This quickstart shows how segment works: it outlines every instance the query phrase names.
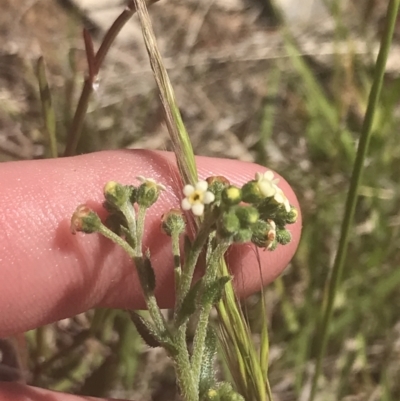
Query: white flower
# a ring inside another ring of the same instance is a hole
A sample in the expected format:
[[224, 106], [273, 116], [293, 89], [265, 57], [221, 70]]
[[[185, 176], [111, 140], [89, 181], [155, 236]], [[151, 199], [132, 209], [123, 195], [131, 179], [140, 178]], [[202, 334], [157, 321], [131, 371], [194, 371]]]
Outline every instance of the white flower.
[[150, 178], [146, 178], [143, 176], [137, 176], [136, 178], [143, 184], [147, 184], [151, 186], [155, 186], [156, 187], [158, 191], [166, 190], [166, 187], [162, 184], [155, 181], [154, 179]]
[[261, 193], [266, 197], [270, 197], [274, 196], [276, 192], [277, 184], [279, 181], [279, 179], [274, 179], [274, 175], [272, 171], [268, 170], [267, 171], [263, 173], [258, 173], [257, 171], [255, 178], [258, 184]]
[[208, 204], [214, 201], [215, 197], [213, 193], [209, 191], [207, 191], [208, 187], [208, 183], [205, 181], [198, 181], [194, 187], [191, 185], [186, 185], [183, 189], [183, 193], [185, 196], [181, 203], [182, 210], [192, 210], [193, 214], [197, 216], [201, 216], [204, 212], [204, 205]]
[[291, 209], [290, 204], [287, 198], [283, 192], [278, 186], [279, 179], [274, 177], [273, 171], [268, 170], [263, 173], [256, 173], [255, 180], [256, 178], [261, 193], [266, 197], [273, 197], [278, 204], [282, 204], [285, 208], [286, 212], [290, 212]]

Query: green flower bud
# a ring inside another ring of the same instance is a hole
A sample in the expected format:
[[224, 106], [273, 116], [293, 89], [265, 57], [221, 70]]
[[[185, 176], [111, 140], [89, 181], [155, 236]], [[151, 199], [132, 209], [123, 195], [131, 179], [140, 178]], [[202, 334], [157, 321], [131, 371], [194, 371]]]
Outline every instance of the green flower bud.
[[218, 233], [223, 237], [229, 237], [236, 233], [240, 230], [241, 227], [239, 219], [233, 210], [229, 212], [223, 213], [223, 214], [218, 224]]
[[89, 208], [85, 205], [79, 205], [75, 211], [71, 219], [70, 229], [73, 235], [77, 232], [92, 233], [98, 231], [102, 223], [98, 215], [93, 210]]
[[254, 180], [253, 180], [243, 185], [242, 190], [242, 200], [245, 202], [253, 204], [261, 201], [266, 198], [265, 197], [262, 193], [260, 189], [260, 187], [258, 181]]
[[271, 245], [276, 239], [276, 227], [273, 220], [262, 221], [264, 220], [258, 220], [256, 224], [253, 227], [253, 234], [251, 240], [255, 245], [261, 248], [270, 249]]
[[233, 239], [234, 242], [239, 243], [243, 243], [250, 242], [252, 237], [252, 230], [248, 228], [243, 228], [238, 231], [238, 232], [234, 234]]
[[166, 235], [171, 236], [175, 234], [178, 235], [185, 231], [186, 224], [183, 213], [180, 209], [175, 209], [175, 208], [162, 215], [161, 220], [161, 229]]
[[244, 401], [244, 398], [239, 394], [235, 391], [233, 389], [230, 383], [224, 382], [223, 382], [219, 384], [218, 389], [218, 393], [220, 397], [220, 401]]
[[129, 187], [131, 191], [130, 197], [129, 199], [131, 204], [133, 204], [137, 202], [137, 188], [135, 186], [131, 185], [130, 185], [126, 187]]
[[222, 191], [221, 198], [223, 203], [229, 206], [231, 206], [236, 205], [240, 203], [242, 199], [241, 193], [241, 189], [233, 185], [227, 187]]
[[298, 210], [294, 207], [292, 206], [290, 210], [287, 214], [285, 218], [286, 223], [288, 224], [292, 224], [296, 222], [298, 217]]
[[136, 177], [143, 183], [137, 188], [136, 201], [138, 205], [147, 208], [151, 206], [157, 201], [161, 191], [166, 189], [164, 185], [161, 184], [150, 178], [145, 178], [141, 176]]
[[212, 192], [215, 196], [215, 201], [220, 201], [221, 199], [221, 195], [222, 191], [230, 185], [230, 183], [228, 179], [222, 176], [212, 176], [205, 179], [208, 184], [208, 191]]
[[114, 181], [108, 181], [105, 186], [103, 191], [106, 201], [112, 206], [119, 208], [123, 205], [129, 201], [132, 191], [131, 186], [125, 186]]
[[204, 399], [206, 401], [220, 401], [220, 398], [218, 393], [216, 389], [210, 388], [206, 393]]
[[235, 209], [235, 213], [239, 220], [242, 228], [246, 228], [250, 227], [255, 224], [258, 220], [259, 218], [259, 213], [258, 211], [255, 207], [251, 206], [245, 205], [243, 206], [237, 206]]
[[276, 238], [277, 242], [283, 245], [290, 243], [292, 236], [290, 232], [288, 230], [284, 229], [278, 229], [276, 233]]

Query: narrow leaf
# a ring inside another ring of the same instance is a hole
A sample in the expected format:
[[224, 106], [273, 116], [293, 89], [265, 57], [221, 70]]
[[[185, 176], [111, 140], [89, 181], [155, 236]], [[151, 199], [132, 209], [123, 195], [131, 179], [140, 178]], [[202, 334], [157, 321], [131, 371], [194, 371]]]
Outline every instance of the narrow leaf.
[[202, 305], [211, 304], [215, 305], [214, 304], [220, 301], [225, 285], [233, 278], [230, 276], [222, 276], [224, 277], [220, 277], [216, 280], [208, 284], [203, 292], [201, 301]]
[[155, 348], [156, 347], [161, 347], [163, 341], [160, 337], [156, 332], [155, 328], [152, 324], [137, 313], [133, 311], [128, 311], [130, 315], [131, 319], [135, 326], [139, 334], [148, 346]]
[[39, 85], [40, 95], [42, 106], [42, 111], [45, 125], [48, 137], [50, 151], [50, 155], [53, 159], [58, 157], [57, 145], [56, 124], [56, 119], [54, 109], [52, 103], [52, 99], [51, 94], [46, 75], [46, 69], [43, 57], [39, 57], [37, 64], [37, 74]]
[[200, 279], [193, 285], [185, 297], [179, 310], [177, 314], [176, 321], [175, 323], [176, 327], [180, 327], [196, 310], [197, 303], [199, 291], [202, 285], [202, 280]]

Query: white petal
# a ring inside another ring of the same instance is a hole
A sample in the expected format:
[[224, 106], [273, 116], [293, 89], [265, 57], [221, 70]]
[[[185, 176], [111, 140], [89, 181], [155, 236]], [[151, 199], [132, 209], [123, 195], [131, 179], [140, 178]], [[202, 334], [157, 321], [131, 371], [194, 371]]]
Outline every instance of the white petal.
[[203, 202], [205, 204], [209, 204], [215, 200], [215, 196], [212, 192], [208, 191], [207, 192], [206, 191], [204, 195]]
[[276, 195], [275, 193], [274, 198], [276, 202], [281, 204], [284, 203], [285, 199], [282, 193], [278, 192], [276, 192]]
[[266, 180], [272, 181], [274, 178], [274, 173], [270, 170], [266, 171], [263, 175], [263, 178]]
[[191, 185], [187, 184], [189, 185], [185, 185], [183, 189], [183, 194], [187, 197], [191, 195], [195, 190], [195, 188]]
[[195, 216], [201, 216], [203, 214], [204, 210], [204, 204], [200, 203], [198, 203], [193, 205], [192, 206], [192, 211]]
[[258, 184], [260, 190], [262, 194], [266, 197], [270, 197], [275, 195], [276, 193], [276, 188], [268, 181], [260, 181]]
[[184, 198], [181, 202], [181, 206], [183, 210], [187, 210], [186, 211], [191, 209], [192, 208], [192, 204], [190, 202], [187, 198]]
[[288, 199], [286, 198], [284, 203], [287, 214], [288, 213], [290, 212], [291, 208], [290, 204]]
[[207, 191], [208, 185], [209, 184], [205, 181], [200, 180], [200, 181], [197, 182], [195, 186], [197, 188], [195, 189], [203, 192]]

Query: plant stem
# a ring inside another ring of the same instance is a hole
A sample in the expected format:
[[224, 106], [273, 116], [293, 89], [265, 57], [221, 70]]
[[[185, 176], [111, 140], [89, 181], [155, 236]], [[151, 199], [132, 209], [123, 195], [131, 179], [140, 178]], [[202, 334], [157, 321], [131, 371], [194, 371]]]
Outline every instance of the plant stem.
[[[125, 9], [114, 22], [105, 35], [103, 40], [95, 56], [94, 60], [90, 59], [89, 65], [90, 75], [85, 79], [82, 91], [70, 129], [67, 138], [67, 142], [64, 156], [71, 156], [75, 154], [81, 135], [83, 126], [89, 103], [90, 97], [93, 91], [93, 85], [104, 60], [110, 48], [120, 31], [136, 11], [136, 8], [133, 1], [131, 0]], [[152, 4], [158, 0], [153, 0], [149, 2]]]
[[318, 351], [315, 370], [313, 378], [309, 401], [313, 401], [315, 397], [318, 379], [321, 372], [322, 361], [326, 348], [335, 297], [341, 278], [344, 267], [348, 246], [350, 229], [353, 221], [357, 199], [359, 185], [361, 180], [364, 166], [364, 161], [368, 151], [375, 111], [378, 103], [383, 82], [388, 54], [391, 44], [400, 4], [400, 0], [390, 0], [387, 9], [385, 28], [381, 41], [379, 52], [376, 63], [373, 84], [369, 96], [368, 105], [362, 126], [359, 144], [351, 178], [350, 186], [346, 202], [344, 217], [342, 223], [340, 240], [331, 275], [327, 292], [327, 301], [323, 306], [321, 326], [319, 332]]
[[191, 247], [189, 252], [185, 255], [185, 259], [181, 279], [181, 283], [177, 297], [177, 307], [179, 308], [190, 288], [191, 282], [192, 284], [193, 275], [198, 259], [203, 248], [210, 234], [211, 225], [215, 222], [215, 218], [214, 214], [212, 214], [207, 216], [206, 220], [203, 221], [200, 227], [197, 235]]
[[[200, 374], [204, 351], [210, 312], [213, 306], [211, 302], [202, 306], [194, 339], [192, 360], [191, 358], [192, 373], [197, 389], [199, 386]], [[217, 273], [220, 259], [222, 258], [229, 246], [229, 244], [219, 244], [211, 255], [204, 278], [205, 286], [215, 280]]]
[[172, 235], [172, 247], [174, 262], [174, 272], [175, 292], [175, 296], [176, 298], [175, 305], [177, 305], [177, 295], [179, 291], [181, 280], [182, 272], [181, 265], [181, 261], [180, 246], [179, 242], [180, 234], [174, 233]]
[[179, 347], [177, 355], [173, 358], [175, 363], [176, 369], [177, 380], [181, 391], [182, 399], [185, 401], [198, 401], [199, 399], [197, 388], [193, 379], [192, 370], [187, 350], [186, 341], [184, 341], [184, 349]]
[[142, 257], [143, 256], [142, 245], [144, 230], [145, 217], [147, 209], [145, 207], [139, 206], [138, 211], [137, 221], [136, 228], [136, 247], [135, 252], [138, 257]]
[[124, 240], [112, 231], [105, 226], [105, 225], [101, 224], [99, 229], [98, 232], [105, 237], [109, 239], [119, 246], [133, 259], [135, 259], [136, 255], [134, 249]]
[[43, 57], [40, 57], [37, 64], [37, 71], [40, 93], [41, 102], [42, 106], [42, 111], [49, 142], [50, 153], [50, 157], [54, 158], [58, 157], [57, 143], [56, 122], [55, 112], [52, 103], [52, 99], [50, 89], [46, 75], [46, 69]]

